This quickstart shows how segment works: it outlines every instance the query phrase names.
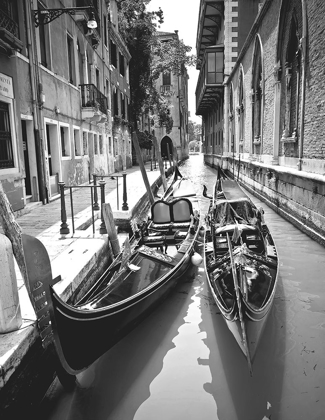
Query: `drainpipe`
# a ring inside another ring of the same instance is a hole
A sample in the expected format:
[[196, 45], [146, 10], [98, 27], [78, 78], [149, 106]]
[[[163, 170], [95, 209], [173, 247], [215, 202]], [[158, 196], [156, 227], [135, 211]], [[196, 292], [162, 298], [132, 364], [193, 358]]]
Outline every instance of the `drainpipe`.
[[301, 45], [301, 52], [302, 82], [301, 110], [302, 110], [301, 114], [299, 140], [299, 158], [297, 166], [299, 171], [303, 170], [302, 169], [303, 152], [304, 138], [304, 127], [305, 105], [306, 81], [306, 56], [307, 50], [306, 52], [307, 38], [307, 19], [306, 0], [302, 0], [302, 31], [303, 29], [302, 37], [300, 41]]
[[33, 18], [31, 15], [31, 1], [25, 0], [26, 17], [27, 35], [27, 39], [29, 58], [30, 79], [31, 83], [32, 98], [33, 116], [35, 139], [35, 144], [37, 167], [38, 176], [39, 196], [43, 204], [46, 204], [47, 200], [46, 187], [46, 179], [45, 160], [43, 142], [40, 133], [41, 120], [40, 111], [38, 108], [38, 99], [39, 77], [36, 73], [34, 66], [33, 60], [35, 60], [35, 66], [38, 66], [36, 49], [36, 45], [32, 41], [31, 31], [36, 31], [32, 28], [33, 22]]
[[[182, 143], [182, 136], [181, 117], [181, 113], [180, 94], [180, 83], [179, 81], [181, 72], [179, 70], [178, 61], [177, 63], [177, 74], [178, 92], [178, 101], [179, 119], [179, 124], [180, 142], [180, 146], [181, 158], [180, 156], [181, 160], [183, 156]], [[177, 36], [177, 39], [179, 43], [178, 30], [176, 30], [174, 31]]]

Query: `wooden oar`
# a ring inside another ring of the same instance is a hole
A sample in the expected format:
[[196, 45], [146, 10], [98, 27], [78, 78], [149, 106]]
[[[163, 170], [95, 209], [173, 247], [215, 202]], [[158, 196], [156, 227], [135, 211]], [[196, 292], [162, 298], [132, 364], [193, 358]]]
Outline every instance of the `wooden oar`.
[[242, 303], [240, 294], [236, 268], [233, 253], [231, 241], [229, 235], [229, 233], [227, 233], [227, 239], [230, 258], [233, 277], [235, 291], [236, 295], [236, 299], [238, 307], [239, 317], [242, 333], [243, 343], [244, 349], [245, 347], [247, 361], [251, 376], [252, 376], [252, 366], [250, 354], [247, 339], [246, 327], [244, 322], [241, 303]]

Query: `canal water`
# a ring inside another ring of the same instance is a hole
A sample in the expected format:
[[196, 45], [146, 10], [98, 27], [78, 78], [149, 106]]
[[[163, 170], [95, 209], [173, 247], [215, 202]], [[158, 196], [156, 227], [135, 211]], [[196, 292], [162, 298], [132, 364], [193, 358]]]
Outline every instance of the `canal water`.
[[[210, 294], [202, 265], [191, 270], [172, 294], [146, 319], [134, 330], [77, 378], [78, 385], [73, 392], [66, 392], [56, 380], [39, 408], [39, 418], [43, 420], [262, 420], [320, 420], [325, 418], [325, 249], [312, 240], [254, 197], [250, 196], [256, 204], [264, 208], [266, 220], [275, 239], [280, 261], [280, 275], [273, 307], [253, 364], [253, 378], [249, 373], [246, 361], [234, 339], [229, 332]], [[182, 174], [191, 178], [196, 186], [198, 193], [202, 195], [202, 184], [206, 184], [211, 192], [216, 172], [203, 164], [203, 155], [193, 155], [181, 168]], [[208, 201], [202, 198], [201, 203], [206, 207]]]

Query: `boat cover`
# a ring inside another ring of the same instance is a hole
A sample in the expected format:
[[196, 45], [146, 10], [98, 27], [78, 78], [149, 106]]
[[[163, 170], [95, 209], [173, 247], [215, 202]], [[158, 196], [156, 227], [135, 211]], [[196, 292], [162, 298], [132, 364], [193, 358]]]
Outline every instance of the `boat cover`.
[[260, 214], [259, 210], [254, 207], [247, 197], [237, 201], [231, 201], [223, 200], [218, 202], [214, 210], [214, 215], [213, 217], [217, 225], [222, 226], [230, 224], [242, 223], [252, 225], [257, 225], [260, 220]]

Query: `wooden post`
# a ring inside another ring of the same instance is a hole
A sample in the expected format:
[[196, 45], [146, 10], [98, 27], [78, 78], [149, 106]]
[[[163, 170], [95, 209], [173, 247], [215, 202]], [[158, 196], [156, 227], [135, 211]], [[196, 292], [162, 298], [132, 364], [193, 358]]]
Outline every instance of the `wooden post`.
[[19, 268], [27, 290], [30, 297], [31, 296], [25, 259], [23, 248], [21, 233], [21, 229], [20, 225], [16, 222], [11, 206], [2, 186], [2, 184], [0, 181], [0, 219], [4, 234], [8, 237], [12, 244], [14, 256], [15, 256], [17, 264]]
[[164, 164], [162, 160], [160, 147], [156, 137], [155, 136], [154, 131], [153, 133], [153, 140], [155, 148], [158, 161], [158, 163], [162, 179], [162, 182], [164, 190], [165, 192], [167, 189], [167, 183], [164, 168]]
[[107, 231], [104, 220], [103, 208], [105, 203], [105, 182], [104, 180], [100, 180], [99, 183], [100, 187], [101, 199], [101, 223], [100, 228], [99, 230], [100, 234], [106, 234], [107, 232]]
[[102, 207], [103, 216], [107, 231], [110, 241], [112, 249], [115, 258], [120, 252], [120, 247], [117, 234], [113, 213], [111, 207], [109, 203], [104, 203]]
[[140, 168], [142, 175], [147, 191], [149, 198], [151, 204], [153, 204], [155, 201], [149, 182], [145, 168], [142, 158], [141, 152], [136, 132], [133, 132], [132, 135], [133, 144], [136, 152], [140, 167]]

